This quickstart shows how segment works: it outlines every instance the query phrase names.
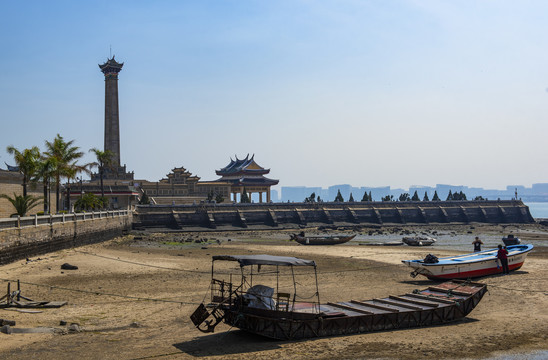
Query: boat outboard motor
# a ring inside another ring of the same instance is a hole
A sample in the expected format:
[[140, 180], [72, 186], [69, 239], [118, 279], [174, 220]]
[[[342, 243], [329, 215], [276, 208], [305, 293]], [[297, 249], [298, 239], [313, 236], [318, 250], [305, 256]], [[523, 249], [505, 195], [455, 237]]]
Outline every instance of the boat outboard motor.
[[437, 263], [439, 262], [438, 258], [435, 255], [429, 254], [424, 258], [423, 262], [426, 263]]

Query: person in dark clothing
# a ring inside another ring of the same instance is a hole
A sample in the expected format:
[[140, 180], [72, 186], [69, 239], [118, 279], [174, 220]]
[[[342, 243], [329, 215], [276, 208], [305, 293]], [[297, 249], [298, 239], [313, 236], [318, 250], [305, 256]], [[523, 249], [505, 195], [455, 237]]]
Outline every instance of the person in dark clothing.
[[507, 249], [502, 247], [499, 243], [498, 248], [497, 257], [501, 264], [503, 274], [509, 274], [508, 259], [507, 257], [508, 253]]
[[474, 248], [474, 252], [480, 252], [481, 250], [481, 245], [484, 243], [478, 238], [480, 237], [475, 237], [475, 239], [472, 244], [473, 244]]

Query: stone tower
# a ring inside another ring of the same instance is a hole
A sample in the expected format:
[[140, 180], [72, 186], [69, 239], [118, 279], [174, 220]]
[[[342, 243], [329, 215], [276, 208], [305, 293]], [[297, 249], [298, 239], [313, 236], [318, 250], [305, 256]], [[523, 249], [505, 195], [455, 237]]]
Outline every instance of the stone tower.
[[120, 142], [119, 119], [118, 92], [118, 74], [122, 69], [124, 63], [117, 63], [113, 55], [112, 59], [108, 59], [107, 62], [99, 66], [105, 77], [105, 121], [104, 144], [104, 151], [110, 150], [113, 154], [113, 165], [117, 168], [120, 164]]
[[[105, 77], [105, 117], [104, 140], [104, 151], [110, 150], [113, 154], [112, 169], [105, 169], [104, 179], [119, 179], [128, 180], [133, 179], [133, 173], [127, 173], [125, 165], [122, 168], [120, 160], [120, 135], [119, 116], [118, 93], [118, 74], [122, 69], [124, 63], [118, 63], [113, 56], [103, 64], [98, 65]], [[95, 176], [91, 176], [93, 181]]]

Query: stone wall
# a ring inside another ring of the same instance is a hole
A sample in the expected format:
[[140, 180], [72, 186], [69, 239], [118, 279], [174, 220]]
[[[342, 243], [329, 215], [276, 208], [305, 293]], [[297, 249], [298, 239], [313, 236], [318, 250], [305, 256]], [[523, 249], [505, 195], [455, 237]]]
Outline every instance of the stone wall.
[[438, 202], [380, 202], [326, 203], [281, 203], [259, 204], [203, 204], [192, 206], [138, 206], [134, 221], [134, 228], [165, 227], [184, 230], [196, 227], [216, 229], [224, 226], [240, 228], [251, 226], [273, 227], [286, 226], [358, 225], [453, 223], [530, 223], [534, 222], [528, 208], [520, 201], [440, 201]]
[[132, 217], [131, 211], [110, 211], [86, 215], [78, 214], [79, 217], [58, 215], [52, 216], [30, 217], [18, 219], [1, 219], [0, 224], [0, 264], [6, 264], [14, 261], [55, 251], [113, 239], [131, 229]]

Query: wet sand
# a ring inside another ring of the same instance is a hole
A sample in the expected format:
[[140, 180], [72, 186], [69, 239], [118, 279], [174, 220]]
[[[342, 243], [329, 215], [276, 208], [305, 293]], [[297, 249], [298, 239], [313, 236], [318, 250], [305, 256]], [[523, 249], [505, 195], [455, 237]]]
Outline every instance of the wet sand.
[[[48, 254], [29, 262], [21, 261], [0, 267], [0, 279], [22, 280], [22, 294], [35, 300], [68, 301], [69, 305], [56, 309], [43, 309], [39, 314], [0, 310], [0, 318], [17, 321], [16, 329], [46, 327], [56, 329], [56, 333], [0, 334], [0, 357], [14, 359], [139, 359], [147, 358], [170, 359], [401, 359], [441, 358], [446, 359], [481, 359], [505, 356], [519, 357], [541, 350], [538, 360], [548, 352], [548, 241], [548, 229], [531, 225], [512, 228], [493, 226], [461, 226], [417, 228], [365, 229], [351, 243], [334, 246], [303, 246], [289, 241], [289, 232], [250, 232], [175, 234], [137, 234], [99, 244]], [[318, 266], [322, 302], [398, 295], [435, 284], [425, 278], [410, 278], [410, 269], [400, 263], [404, 259], [422, 258], [429, 253], [443, 256], [464, 252], [475, 235], [494, 242], [509, 231], [536, 246], [521, 269], [508, 276], [495, 276], [477, 279], [488, 284], [489, 292], [464, 321], [442, 326], [388, 331], [290, 342], [265, 339], [221, 324], [213, 334], [204, 334], [196, 330], [188, 317], [208, 293], [212, 255], [229, 254], [266, 254], [295, 256], [315, 260]], [[366, 246], [367, 242], [392, 241], [401, 237], [401, 231], [431, 234], [435, 231], [444, 241], [432, 247], [384, 246]], [[82, 332], [69, 332], [66, 327], [72, 323], [78, 323]], [[77, 265], [79, 270], [60, 270], [62, 263]], [[6, 282], [0, 280], [0, 297], [5, 293]]]

